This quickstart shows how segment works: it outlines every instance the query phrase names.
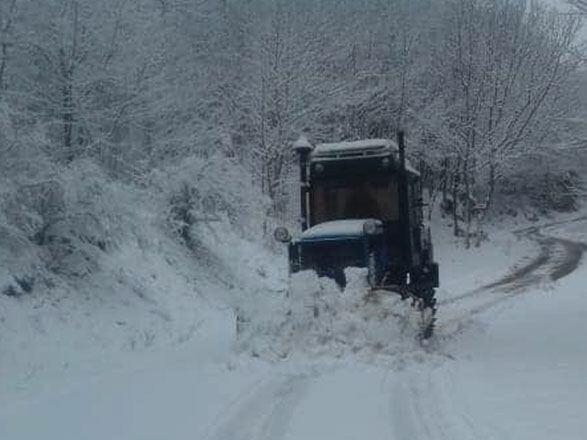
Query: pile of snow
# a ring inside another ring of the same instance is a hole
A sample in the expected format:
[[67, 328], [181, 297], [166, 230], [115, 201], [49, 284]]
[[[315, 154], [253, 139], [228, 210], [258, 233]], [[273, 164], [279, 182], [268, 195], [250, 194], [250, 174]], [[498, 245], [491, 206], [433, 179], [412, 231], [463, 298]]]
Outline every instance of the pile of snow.
[[287, 297], [264, 309], [260, 307], [240, 315], [238, 332], [239, 350], [268, 359], [283, 359], [298, 356], [325, 357], [336, 358], [347, 355], [370, 361], [420, 349], [417, 335], [419, 330], [419, 314], [406, 301], [402, 301], [399, 295], [381, 291], [371, 292], [367, 283], [366, 269], [350, 268], [345, 271], [348, 284], [343, 292], [330, 278], [318, 277], [314, 271], [305, 271], [293, 275]]

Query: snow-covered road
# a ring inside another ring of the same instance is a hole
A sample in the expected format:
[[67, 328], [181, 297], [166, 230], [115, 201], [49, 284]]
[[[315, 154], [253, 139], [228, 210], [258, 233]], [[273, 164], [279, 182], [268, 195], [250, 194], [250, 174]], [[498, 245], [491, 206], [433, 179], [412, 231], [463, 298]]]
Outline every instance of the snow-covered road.
[[[539, 439], [581, 440], [587, 438], [587, 341], [585, 337], [587, 307], [585, 284], [587, 269], [580, 261], [587, 237], [587, 220], [582, 219], [532, 230], [530, 237], [536, 240], [538, 256], [530, 255], [508, 273], [497, 273], [482, 287], [469, 285], [447, 296], [440, 308], [438, 334], [430, 347], [398, 353], [372, 364], [352, 357], [301, 359], [271, 363], [232, 355], [229, 349], [211, 356], [208, 350], [184, 348], [155, 353], [130, 363], [124, 368], [89, 377], [76, 377], [69, 386], [14, 401], [0, 398], [0, 440], [56, 439], [61, 440], [197, 439], [208, 440], [263, 440], [394, 439], [398, 440]], [[232, 333], [217, 331], [211, 325], [207, 345], [214, 345], [214, 338], [222, 338], [224, 348]], [[564, 263], [569, 271], [556, 272]]]

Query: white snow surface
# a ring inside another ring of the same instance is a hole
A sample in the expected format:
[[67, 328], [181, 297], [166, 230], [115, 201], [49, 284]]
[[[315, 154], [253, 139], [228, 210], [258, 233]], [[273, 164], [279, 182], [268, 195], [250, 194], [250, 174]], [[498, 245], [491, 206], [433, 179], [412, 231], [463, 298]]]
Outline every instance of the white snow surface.
[[[439, 307], [437, 335], [424, 347], [414, 339], [414, 316], [405, 302], [384, 293], [366, 295], [362, 270], [347, 270], [349, 286], [343, 293], [330, 281], [306, 272], [295, 275], [288, 288], [284, 255], [277, 255], [260, 245], [242, 240], [224, 224], [210, 226], [212, 234], [203, 234], [203, 242], [211, 251], [206, 264], [190, 262], [181, 250], [162, 240], [121, 248], [94, 284], [81, 286], [77, 296], [64, 289], [62, 295], [13, 298], [0, 296], [0, 440], [50, 439], [74, 440], [181, 439], [239, 440], [448, 439], [582, 440], [587, 432], [586, 330], [587, 300], [584, 289], [586, 266], [555, 282], [545, 279], [516, 295], [495, 291]], [[493, 232], [489, 243], [469, 251], [455, 244], [443, 226], [436, 227], [435, 236], [443, 286], [438, 295], [440, 301], [455, 298], [503, 276], [535, 255], [536, 246], [503, 230]], [[575, 241], [587, 241], [587, 220], [549, 227], [543, 232]], [[495, 298], [493, 307], [480, 307]]]
[[351, 220], [342, 220], [330, 221], [318, 224], [304, 231], [300, 236], [303, 239], [310, 239], [322, 237], [353, 236], [363, 235], [363, 227], [366, 221], [374, 221], [380, 225], [382, 221], [374, 219], [353, 219]]
[[318, 156], [328, 154], [340, 153], [357, 150], [364, 150], [381, 148], [384, 149], [390, 149], [394, 151], [398, 150], [397, 144], [393, 141], [386, 139], [364, 139], [366, 140], [350, 141], [346, 141], [334, 143], [324, 143], [316, 145], [313, 152], [313, 156]]

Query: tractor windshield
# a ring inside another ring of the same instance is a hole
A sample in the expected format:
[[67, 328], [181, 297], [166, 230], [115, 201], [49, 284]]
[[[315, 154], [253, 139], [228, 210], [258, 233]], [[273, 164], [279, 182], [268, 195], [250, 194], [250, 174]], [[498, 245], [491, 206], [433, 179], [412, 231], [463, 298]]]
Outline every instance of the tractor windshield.
[[393, 221], [398, 219], [398, 195], [397, 182], [390, 179], [379, 179], [381, 180], [339, 181], [317, 181], [313, 186], [311, 201], [312, 225], [328, 221], [346, 219], [374, 218], [384, 221]]

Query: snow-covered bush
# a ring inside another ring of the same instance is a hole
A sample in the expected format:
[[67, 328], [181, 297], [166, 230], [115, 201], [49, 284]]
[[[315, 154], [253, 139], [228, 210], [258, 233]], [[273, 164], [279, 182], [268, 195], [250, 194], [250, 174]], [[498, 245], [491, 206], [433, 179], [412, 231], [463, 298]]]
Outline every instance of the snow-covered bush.
[[48, 252], [48, 265], [55, 272], [72, 276], [84, 276], [96, 270], [103, 254], [114, 248], [125, 238], [131, 237], [136, 229], [140, 227], [137, 223], [146, 205], [137, 188], [130, 184], [125, 184], [108, 178], [99, 166], [88, 160], [79, 160], [65, 168], [60, 175], [60, 182], [64, 191], [63, 197], [64, 213], [46, 227], [41, 245], [45, 246]]
[[532, 155], [514, 161], [504, 174], [503, 183], [499, 186], [496, 196], [495, 213], [514, 217], [520, 215], [530, 218], [556, 211], [561, 212], [572, 212], [577, 210], [580, 206], [585, 184], [583, 177], [583, 171], [587, 163], [587, 155], [574, 154], [562, 154], [550, 156]]
[[217, 154], [210, 157], [191, 156], [180, 163], [152, 173], [151, 182], [164, 197], [167, 205], [165, 216], [169, 228], [182, 239], [187, 246], [193, 249], [197, 247], [198, 239], [194, 226], [218, 221], [226, 215], [232, 225], [246, 235], [259, 236], [265, 219], [268, 202], [258, 191], [253, 184], [249, 174], [244, 167], [232, 159]]
[[16, 187], [15, 191], [7, 196], [5, 202], [5, 210], [6, 216], [11, 224], [19, 229], [35, 242], [41, 245], [44, 244], [46, 229], [64, 216], [65, 212], [64, 188], [60, 181], [56, 179], [49, 179], [47, 180], [21, 184]]
[[43, 149], [46, 143], [41, 130], [35, 126], [30, 126], [24, 131], [19, 125], [21, 116], [4, 101], [0, 101], [0, 293], [15, 296], [30, 292], [38, 282], [39, 274], [42, 270], [41, 252], [35, 242], [48, 224], [63, 212], [63, 194], [61, 186], [55, 178], [55, 167], [48, 159]]
[[[135, 187], [116, 182], [108, 178], [97, 165], [87, 160], [78, 160], [68, 166], [59, 167], [45, 179], [30, 180], [16, 177], [8, 181], [1, 198], [0, 248], [11, 254], [26, 253], [20, 265], [28, 269], [17, 270], [14, 264], [2, 263], [2, 268], [16, 277], [23, 277], [23, 270], [29, 279], [37, 277], [29, 271], [31, 266], [46, 268], [57, 274], [69, 276], [84, 276], [96, 270], [101, 256], [115, 245], [124, 234], [130, 234], [136, 226], [135, 219], [139, 217], [134, 211], [141, 208], [138, 204], [138, 192]], [[41, 260], [33, 260], [32, 255]]]
[[38, 250], [19, 229], [11, 226], [0, 213], [0, 294], [15, 296], [29, 292], [33, 289], [41, 262]]

